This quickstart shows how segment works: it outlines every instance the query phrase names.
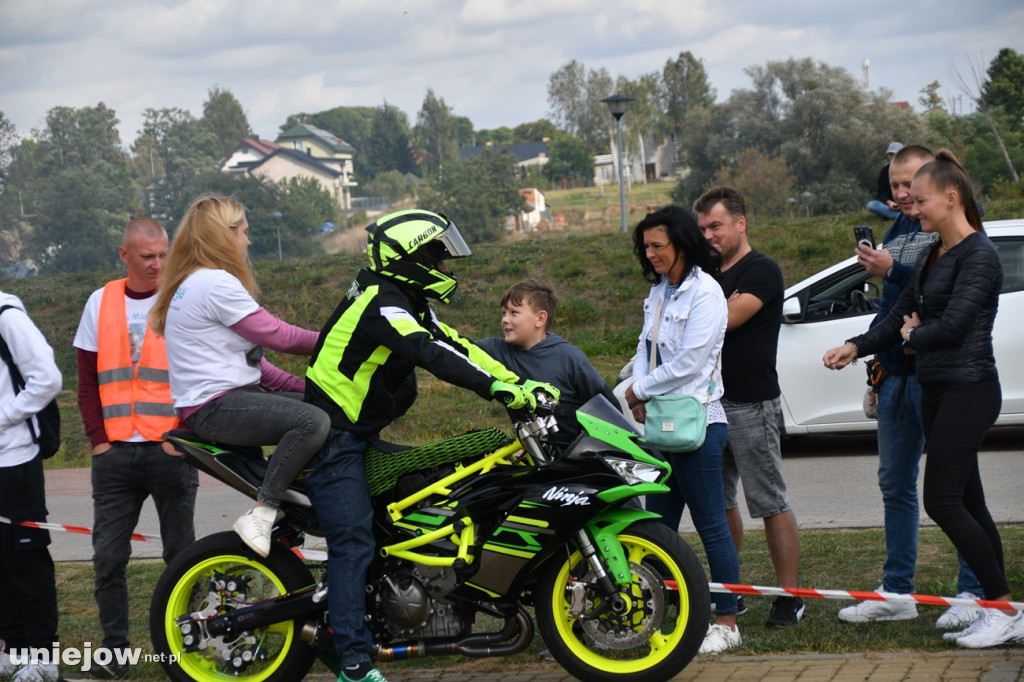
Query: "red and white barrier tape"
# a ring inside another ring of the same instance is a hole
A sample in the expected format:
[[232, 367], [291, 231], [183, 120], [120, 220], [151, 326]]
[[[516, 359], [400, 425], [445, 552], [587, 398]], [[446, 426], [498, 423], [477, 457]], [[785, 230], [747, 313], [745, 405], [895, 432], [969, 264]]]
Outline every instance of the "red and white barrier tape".
[[844, 600], [901, 602], [935, 606], [962, 606], [1005, 609], [1009, 608], [1024, 609], [1024, 602], [1008, 602], [979, 599], [975, 600], [951, 597], [951, 598], [927, 595], [883, 593], [867, 591], [822, 590], [806, 588], [790, 588], [714, 583], [709, 583], [710, 591], [714, 593], [729, 593], [747, 595], [780, 596], [791, 596], [803, 598], [837, 599]]
[[[0, 516], [0, 523], [49, 530], [53, 530], [83, 535], [92, 535], [93, 531], [89, 528], [80, 526], [42, 522], [28, 521], [14, 523], [7, 517]], [[142, 541], [161, 541], [161, 537], [158, 535], [133, 532], [131, 536], [131, 540]]]
[[[712, 593], [770, 596], [791, 596], [805, 598], [865, 601], [881, 601], [910, 603], [933, 606], [960, 606], [1007, 609], [1012, 608], [1024, 610], [1024, 602], [1009, 601], [975, 600], [952, 597], [912, 594], [899, 594], [862, 591], [824, 590], [805, 588], [788, 588], [718, 583], [708, 583]], [[93, 531], [88, 527], [42, 522], [27, 521], [13, 524], [9, 518], [0, 516], [0, 523], [86, 535], [92, 535]], [[301, 559], [311, 561], [327, 561], [327, 552], [296, 547], [290, 550]], [[131, 539], [139, 541], [161, 541], [160, 535], [140, 533], [132, 533]]]

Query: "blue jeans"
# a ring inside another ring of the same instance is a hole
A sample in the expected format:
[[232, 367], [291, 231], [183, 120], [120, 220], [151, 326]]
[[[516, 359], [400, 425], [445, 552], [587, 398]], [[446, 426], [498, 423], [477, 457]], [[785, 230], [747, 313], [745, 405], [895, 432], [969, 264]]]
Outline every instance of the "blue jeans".
[[254, 389], [239, 389], [227, 393], [209, 402], [188, 417], [187, 423], [200, 437], [217, 442], [243, 446], [276, 445], [258, 494], [257, 501], [278, 509], [284, 492], [322, 445], [330, 427], [330, 419], [322, 409], [302, 401], [302, 393], [266, 392]]
[[[888, 375], [882, 383], [878, 398], [878, 440], [879, 458], [878, 481], [883, 501], [887, 559], [884, 564], [882, 586], [885, 591], [903, 594], [913, 593], [920, 517], [917, 487], [920, 458], [924, 448], [924, 434], [921, 416], [921, 389], [915, 375], [907, 375], [904, 386], [904, 375]], [[957, 591], [981, 594], [980, 583], [959, 555], [960, 566]]]
[[373, 639], [364, 621], [366, 574], [373, 558], [374, 542], [372, 531], [373, 510], [364, 468], [367, 442], [344, 430], [331, 428], [325, 444], [312, 460], [312, 473], [306, 478], [309, 483], [308, 493], [328, 545], [328, 591], [329, 623], [332, 629], [336, 652], [344, 667], [371, 661]]
[[[739, 580], [738, 559], [726, 519], [721, 457], [728, 437], [727, 424], [716, 423], [708, 425], [704, 444], [698, 450], [688, 453], [667, 453], [673, 470], [671, 491], [666, 494], [647, 496], [647, 509], [662, 515], [665, 523], [677, 532], [684, 507], [689, 504], [691, 517], [707, 554], [712, 582], [737, 584]], [[715, 594], [715, 615], [730, 615], [736, 613], [736, 594]]]
[[871, 200], [866, 206], [867, 210], [883, 218], [890, 220], [894, 220], [902, 213], [898, 210], [891, 209], [885, 202], [876, 200]]
[[163, 451], [159, 442], [113, 442], [109, 450], [92, 458], [91, 473], [94, 520], [94, 533], [92, 538], [95, 592], [100, 624], [104, 632], [102, 647], [111, 648], [129, 648], [129, 601], [125, 570], [131, 554], [131, 536], [137, 525], [143, 504], [151, 495], [158, 515], [164, 562], [168, 563], [183, 549], [195, 540], [193, 519], [199, 471], [187, 463], [183, 456], [169, 455]]

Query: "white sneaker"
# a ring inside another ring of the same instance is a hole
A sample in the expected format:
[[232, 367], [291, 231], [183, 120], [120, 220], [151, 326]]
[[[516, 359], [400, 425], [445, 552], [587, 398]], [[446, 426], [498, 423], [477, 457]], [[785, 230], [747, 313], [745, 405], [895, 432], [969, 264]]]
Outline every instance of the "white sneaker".
[[1019, 611], [1013, 616], [1008, 616], [1004, 612], [992, 609], [988, 613], [983, 626], [956, 639], [956, 644], [961, 647], [968, 648], [983, 648], [992, 647], [1024, 639], [1024, 612]]
[[981, 613], [979, 617], [965, 628], [963, 630], [943, 633], [942, 637], [946, 641], [955, 643], [957, 639], [973, 633], [982, 628], [986, 625], [989, 613], [993, 609], [980, 609]]
[[[883, 601], [864, 601], [857, 604], [841, 609], [838, 613], [839, 620], [850, 623], [856, 623], [886, 621], [899, 621], [913, 619], [918, 616], [916, 604], [912, 603]], [[881, 586], [874, 591], [880, 594], [893, 594], [884, 592]]]
[[13, 663], [9, 654], [0, 649], [0, 680], [10, 680], [21, 666]]
[[50, 664], [30, 663], [23, 667], [11, 678], [12, 682], [58, 682], [60, 675], [57, 664]]
[[[982, 617], [982, 609], [977, 607], [954, 605], [941, 614], [936, 621], [935, 626], [938, 629], [948, 630], [965, 628], [977, 620]], [[979, 597], [973, 593], [965, 592], [956, 594], [956, 598], [977, 600]]]
[[701, 645], [698, 652], [700, 654], [718, 654], [728, 649], [740, 646], [742, 642], [740, 634], [737, 628], [731, 628], [727, 626], [715, 624], [711, 624]]
[[233, 529], [250, 548], [261, 557], [267, 557], [270, 551], [271, 535], [273, 526], [279, 510], [266, 506], [256, 506], [247, 511], [233, 525]]

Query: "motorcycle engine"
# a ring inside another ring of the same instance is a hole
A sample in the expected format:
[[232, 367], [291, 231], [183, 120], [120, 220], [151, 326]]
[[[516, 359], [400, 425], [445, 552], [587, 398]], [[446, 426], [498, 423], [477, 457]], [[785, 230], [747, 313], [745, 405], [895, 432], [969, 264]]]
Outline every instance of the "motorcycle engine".
[[404, 564], [393, 566], [384, 572], [380, 581], [379, 606], [389, 632], [396, 637], [456, 637], [466, 631], [469, 625], [450, 602], [443, 598], [457, 585], [457, 577], [451, 568]]

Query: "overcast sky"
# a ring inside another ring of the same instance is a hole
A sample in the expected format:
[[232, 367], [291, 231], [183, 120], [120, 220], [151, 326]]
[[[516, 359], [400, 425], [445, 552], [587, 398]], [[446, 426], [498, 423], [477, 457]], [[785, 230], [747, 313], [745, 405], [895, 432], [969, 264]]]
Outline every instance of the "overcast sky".
[[478, 129], [515, 125], [548, 116], [547, 85], [550, 74], [571, 59], [632, 78], [661, 68], [685, 49], [702, 59], [720, 100], [751, 83], [743, 69], [771, 60], [810, 57], [862, 77], [862, 60], [870, 59], [869, 86], [884, 87], [916, 107], [920, 89], [935, 79], [943, 83], [942, 96], [955, 95], [949, 73], [954, 62], [967, 74], [969, 57], [985, 68], [1002, 46], [1024, 52], [1024, 2], [1020, 0], [855, 1], [761, 0], [0, 0], [0, 108], [22, 134], [44, 126], [46, 112], [54, 106], [93, 106], [102, 101], [118, 113], [122, 141], [127, 145], [136, 137], [145, 108], [182, 107], [199, 117], [210, 86], [228, 88], [241, 103], [256, 134], [273, 140], [288, 114], [346, 106], [398, 105], [414, 121], [428, 87]]

